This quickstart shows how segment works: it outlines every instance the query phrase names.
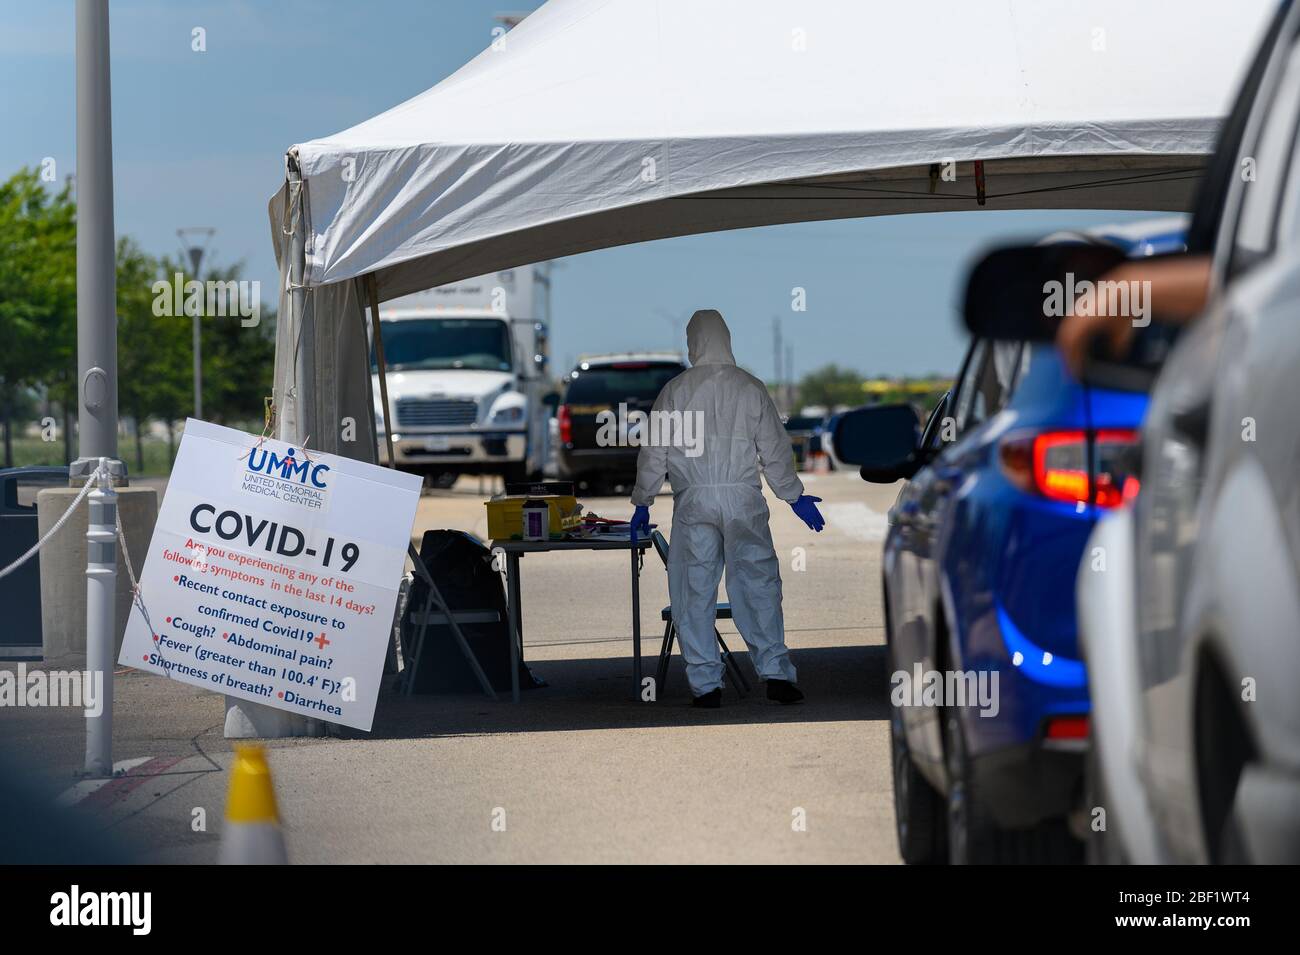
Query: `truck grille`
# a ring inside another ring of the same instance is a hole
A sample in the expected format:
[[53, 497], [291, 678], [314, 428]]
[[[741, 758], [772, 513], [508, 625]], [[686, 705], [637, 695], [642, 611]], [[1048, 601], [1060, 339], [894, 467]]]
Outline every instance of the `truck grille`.
[[477, 416], [477, 402], [467, 399], [400, 399], [396, 404], [397, 424], [403, 428], [462, 426], [475, 424]]

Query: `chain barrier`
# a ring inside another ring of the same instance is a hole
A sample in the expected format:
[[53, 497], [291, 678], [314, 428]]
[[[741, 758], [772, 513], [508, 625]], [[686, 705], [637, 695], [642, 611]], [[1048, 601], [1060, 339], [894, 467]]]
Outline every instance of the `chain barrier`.
[[[64, 526], [81, 503], [100, 480], [111, 480], [111, 473], [106, 462], [102, 462], [89, 476], [77, 495], [65, 511], [46, 533], [27, 551], [5, 567], [0, 569], [0, 579], [13, 572], [37, 554]], [[131, 586], [132, 601], [139, 610], [151, 634], [155, 633], [148, 610], [143, 601], [141, 588], [130, 557], [121, 518], [121, 510], [118, 506], [114, 508], [117, 540]], [[167, 663], [160, 647], [154, 651], [162, 662]], [[170, 669], [164, 667], [166, 675], [170, 678]]]
[[104, 465], [100, 465], [89, 477], [76, 497], [65, 512], [35, 545], [7, 566], [0, 570], [0, 578], [3, 578], [31, 559], [64, 525], [68, 521], [75, 510], [90, 492], [94, 483], [99, 479]]

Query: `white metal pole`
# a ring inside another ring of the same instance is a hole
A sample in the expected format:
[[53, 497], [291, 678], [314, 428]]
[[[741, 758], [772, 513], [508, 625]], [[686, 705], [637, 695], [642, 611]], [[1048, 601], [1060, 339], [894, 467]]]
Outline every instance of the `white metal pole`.
[[96, 473], [97, 489], [90, 494], [87, 539], [87, 677], [100, 682], [103, 704], [97, 716], [87, 716], [85, 773], [100, 777], [112, 775], [112, 690], [116, 621], [116, 495], [112, 487], [113, 475], [126, 473], [117, 458], [117, 376], [115, 258], [111, 124], [109, 13], [107, 0], [78, 0], [76, 8], [77, 244], [78, 363], [79, 369], [79, 455], [71, 470], [74, 479]]
[[116, 458], [118, 421], [115, 264], [109, 48], [109, 17], [107, 0], [78, 0], [76, 13], [77, 187], [77, 289], [79, 404], [78, 430], [79, 452], [73, 476], [90, 476], [99, 457]]
[[201, 333], [200, 316], [196, 315], [193, 319], [193, 368], [194, 390], [194, 417], [202, 420], [202, 380], [201, 357]]
[[115, 642], [117, 556], [116, 551], [117, 499], [105, 458], [101, 458], [96, 479], [97, 487], [88, 494], [89, 514], [86, 536], [87, 544], [86, 584], [87, 590], [87, 676], [93, 680], [101, 673], [99, 715], [87, 715], [86, 757], [84, 770], [88, 776], [103, 777], [111, 776], [113, 771], [112, 747], [113, 674]]
[[[188, 227], [177, 229], [177, 235], [180, 240], [183, 254], [188, 256], [194, 281], [201, 281], [201, 266], [207, 246], [216, 230], [210, 227]], [[202, 400], [201, 329], [202, 308], [192, 318], [193, 394], [193, 418], [202, 419]], [[206, 237], [203, 245], [196, 244], [186, 245], [188, 235], [202, 235]]]

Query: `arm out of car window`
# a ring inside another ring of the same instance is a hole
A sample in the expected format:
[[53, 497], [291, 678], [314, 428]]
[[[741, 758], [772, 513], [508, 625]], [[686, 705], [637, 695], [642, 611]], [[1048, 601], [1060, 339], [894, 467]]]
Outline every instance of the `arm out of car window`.
[[1125, 302], [1124, 295], [1113, 298], [1098, 294], [1076, 303], [1072, 314], [1063, 321], [1057, 333], [1056, 342], [1063, 360], [1073, 375], [1078, 378], [1090, 355], [1094, 340], [1104, 342], [1110, 354], [1118, 358], [1128, 352], [1137, 329], [1147, 324], [1148, 319], [1167, 325], [1183, 325], [1199, 315], [1205, 306], [1210, 276], [1210, 256], [1206, 254], [1186, 254], [1162, 259], [1136, 260], [1119, 265], [1099, 278], [1097, 283], [1123, 283], [1128, 289], [1128, 309], [1111, 309], [1110, 304]]

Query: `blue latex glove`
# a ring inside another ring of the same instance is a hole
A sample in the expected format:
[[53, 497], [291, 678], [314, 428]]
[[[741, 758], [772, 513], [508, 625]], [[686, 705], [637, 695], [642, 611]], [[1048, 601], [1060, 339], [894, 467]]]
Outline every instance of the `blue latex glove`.
[[646, 506], [636, 506], [631, 522], [631, 537], [633, 542], [637, 541], [642, 534], [648, 534], [649, 530], [649, 508]]
[[820, 532], [826, 524], [815, 503], [821, 502], [821, 498], [804, 494], [800, 496], [797, 500], [790, 505], [797, 516], [813, 531]]

